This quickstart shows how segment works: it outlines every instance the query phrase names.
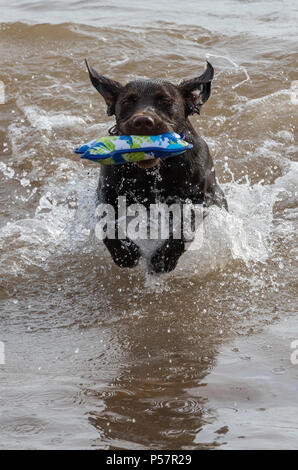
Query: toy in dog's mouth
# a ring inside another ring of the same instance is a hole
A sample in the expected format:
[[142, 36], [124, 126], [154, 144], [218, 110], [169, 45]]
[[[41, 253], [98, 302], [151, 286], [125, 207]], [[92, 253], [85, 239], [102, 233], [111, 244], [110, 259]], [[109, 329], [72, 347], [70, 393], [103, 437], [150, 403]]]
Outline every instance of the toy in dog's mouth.
[[184, 140], [184, 136], [173, 132], [169, 132], [164, 134], [154, 135], [132, 135], [108, 136], [96, 139], [76, 149], [75, 153], [81, 154], [81, 158], [109, 165], [116, 164], [135, 163], [141, 168], [151, 168], [159, 164], [161, 159], [177, 156], [182, 154], [193, 147], [193, 146]]

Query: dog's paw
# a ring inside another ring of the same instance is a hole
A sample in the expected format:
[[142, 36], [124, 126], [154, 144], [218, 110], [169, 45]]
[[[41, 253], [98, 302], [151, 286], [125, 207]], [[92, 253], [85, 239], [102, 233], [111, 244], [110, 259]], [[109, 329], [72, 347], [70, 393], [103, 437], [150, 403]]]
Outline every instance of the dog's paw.
[[162, 247], [158, 248], [152, 257], [149, 264], [149, 273], [166, 273], [171, 271], [175, 269], [177, 265], [178, 261], [180, 257], [184, 251], [184, 242], [180, 240], [172, 240], [165, 243]]
[[123, 240], [111, 240], [107, 239], [104, 241], [114, 261], [119, 267], [124, 268], [134, 268], [138, 264], [140, 256], [140, 252], [138, 246], [129, 239]]

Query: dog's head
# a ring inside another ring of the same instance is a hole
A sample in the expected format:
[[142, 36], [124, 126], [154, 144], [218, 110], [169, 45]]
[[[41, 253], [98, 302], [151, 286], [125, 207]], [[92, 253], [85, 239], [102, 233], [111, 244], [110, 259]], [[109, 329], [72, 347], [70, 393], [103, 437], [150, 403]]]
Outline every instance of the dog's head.
[[[119, 83], [97, 73], [86, 61], [86, 63], [92, 84], [104, 98], [107, 105], [107, 112], [108, 116], [115, 115], [117, 134], [122, 135], [155, 135], [173, 131], [179, 133], [184, 131], [188, 116], [195, 113], [200, 113], [200, 109], [210, 96], [211, 84], [214, 74], [213, 66], [208, 61], [206, 70], [201, 76], [188, 80], [182, 81], [179, 85], [175, 85], [168, 81], [159, 79], [151, 80], [138, 80], [130, 82], [123, 86]], [[146, 160], [137, 164], [141, 167], [146, 168], [159, 164], [159, 160]]]

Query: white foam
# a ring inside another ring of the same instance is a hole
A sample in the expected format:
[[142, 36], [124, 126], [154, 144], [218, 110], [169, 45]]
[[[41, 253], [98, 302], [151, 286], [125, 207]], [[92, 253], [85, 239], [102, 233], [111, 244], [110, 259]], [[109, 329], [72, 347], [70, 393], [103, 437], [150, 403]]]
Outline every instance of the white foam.
[[37, 106], [24, 106], [23, 110], [27, 119], [30, 121], [31, 125], [39, 130], [43, 130], [48, 132], [50, 135], [54, 129], [61, 128], [65, 128], [77, 126], [77, 125], [86, 126], [84, 119], [78, 116], [70, 115], [63, 113], [50, 112], [46, 112]]

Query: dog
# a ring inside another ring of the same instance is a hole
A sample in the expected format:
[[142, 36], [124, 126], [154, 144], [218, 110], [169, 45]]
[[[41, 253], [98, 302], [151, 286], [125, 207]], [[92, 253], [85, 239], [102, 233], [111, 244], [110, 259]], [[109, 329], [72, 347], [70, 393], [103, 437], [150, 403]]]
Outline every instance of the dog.
[[[92, 84], [105, 100], [108, 116], [115, 115], [115, 125], [109, 132], [113, 135], [156, 135], [173, 131], [179, 134], [184, 134], [186, 141], [192, 144], [193, 148], [181, 155], [163, 160], [157, 159], [144, 160], [140, 162], [120, 165], [103, 166], [98, 186], [97, 195], [99, 201], [112, 205], [117, 215], [118, 196], [126, 196], [127, 204], [140, 203], [147, 208], [156, 202], [156, 198], [169, 204], [174, 202], [182, 204], [189, 200], [194, 204], [201, 204], [205, 207], [215, 205], [228, 210], [227, 202], [223, 193], [216, 180], [213, 162], [207, 144], [195, 131], [189, 119], [192, 114], [200, 114], [201, 107], [209, 99], [214, 70], [208, 61], [206, 69], [201, 76], [182, 81], [177, 85], [162, 79], [143, 79], [132, 81], [123, 86], [120, 83], [98, 73], [85, 61]], [[149, 264], [149, 271], [153, 273], [163, 273], [172, 271], [176, 266], [180, 257], [185, 250], [185, 240], [183, 233], [177, 240], [171, 232], [168, 236], [152, 255]], [[106, 236], [103, 240], [115, 263], [121, 268], [134, 268], [138, 263], [141, 255], [139, 246], [127, 237], [123, 239], [113, 238]]]

